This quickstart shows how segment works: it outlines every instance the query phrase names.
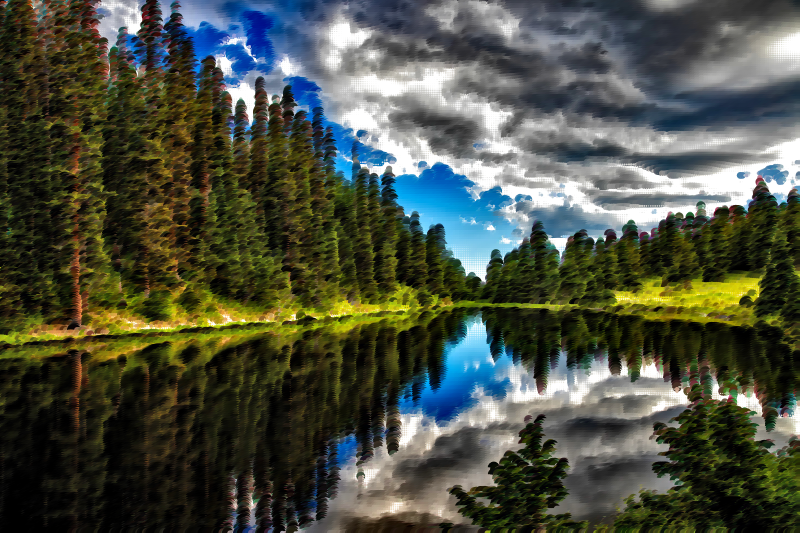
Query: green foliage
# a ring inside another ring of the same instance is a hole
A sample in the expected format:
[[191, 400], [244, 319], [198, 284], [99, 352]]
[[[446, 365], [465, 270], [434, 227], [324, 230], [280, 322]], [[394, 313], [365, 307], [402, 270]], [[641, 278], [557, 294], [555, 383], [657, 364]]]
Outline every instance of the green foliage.
[[754, 441], [757, 425], [751, 421], [752, 412], [736, 405], [733, 399], [716, 401], [704, 392], [701, 384], [695, 383], [686, 392], [691, 403], [685, 411], [669, 421], [680, 423], [676, 428], [659, 422], [654, 425], [654, 435], [659, 443], [669, 445], [669, 450], [660, 453], [670, 460], [655, 463], [652, 468], [659, 477], [667, 475], [677, 484], [665, 494], [658, 494], [654, 491], [641, 491], [638, 502], [633, 494], [626, 499], [626, 507], [614, 522], [616, 528], [639, 527], [643, 528], [660, 527], [710, 528], [715, 527], [738, 528], [745, 530], [761, 530], [800, 525], [800, 447], [795, 439], [777, 454], [768, 453], [773, 441]]
[[[541, 414], [519, 432], [520, 442], [526, 445], [520, 452], [507, 451], [500, 461], [489, 463], [489, 472], [496, 485], [475, 487], [466, 492], [458, 484], [447, 491], [458, 499], [459, 512], [464, 516], [473, 520], [473, 524], [488, 528], [509, 528], [566, 527], [579, 529], [587, 527], [587, 522], [572, 522], [570, 514], [548, 515], [546, 510], [555, 507], [568, 495], [562, 481], [569, 467], [567, 459], [553, 457], [556, 441], [551, 439], [542, 444], [543, 435], [542, 424], [545, 416]], [[486, 498], [490, 500], [489, 506], [479, 502], [475, 498]], [[532, 417], [526, 416], [526, 422]]]
[[791, 292], [797, 293], [797, 276], [794, 270], [793, 261], [789, 253], [785, 232], [780, 232], [776, 237], [772, 245], [766, 272], [759, 284], [760, 291], [754, 307], [756, 316], [761, 317], [780, 313], [787, 302]]
[[428, 290], [424, 289], [418, 292], [416, 297], [418, 302], [420, 306], [425, 307], [429, 306], [433, 300], [433, 296]]
[[176, 303], [188, 311], [192, 312], [199, 308], [204, 301], [202, 293], [192, 284], [184, 290], [184, 292], [176, 299]]
[[139, 310], [142, 315], [149, 320], [154, 321], [167, 321], [171, 319], [174, 314], [174, 308], [172, 300], [172, 296], [170, 292], [166, 290], [158, 290], [150, 293], [148, 297], [143, 300], [139, 306]]

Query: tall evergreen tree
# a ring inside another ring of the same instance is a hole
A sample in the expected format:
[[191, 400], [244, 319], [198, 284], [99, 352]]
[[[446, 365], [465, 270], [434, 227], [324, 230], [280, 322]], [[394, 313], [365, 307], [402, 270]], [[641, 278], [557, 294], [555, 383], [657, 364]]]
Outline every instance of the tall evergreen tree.
[[[272, 102], [269, 106], [268, 144], [267, 184], [264, 189], [264, 210], [266, 222], [266, 231], [268, 235], [270, 247], [278, 257], [283, 258], [287, 252], [287, 238], [286, 233], [288, 221], [288, 213], [284, 211], [289, 207], [286, 201], [293, 194], [291, 190], [287, 164], [288, 148], [288, 141], [284, 126], [284, 121], [278, 95], [273, 95]], [[260, 149], [251, 134], [251, 157], [257, 157], [257, 153]], [[255, 121], [252, 128], [256, 128]]]
[[397, 260], [395, 256], [397, 249], [398, 217], [397, 194], [394, 188], [395, 178], [391, 166], [387, 166], [381, 179], [382, 190], [381, 195], [381, 209], [380, 216], [375, 233], [378, 237], [376, 242], [375, 265], [376, 280], [380, 291], [385, 295], [394, 292], [397, 287]]
[[[270, 119], [268, 113], [268, 98], [263, 77], [258, 77], [255, 82], [255, 99], [253, 123], [250, 129], [249, 146], [249, 168], [245, 179], [242, 185], [251, 195], [257, 206], [257, 215], [264, 225], [265, 231], [269, 238], [269, 248], [279, 249], [278, 237], [279, 224], [277, 206], [273, 205], [274, 201], [271, 194], [268, 194], [268, 168], [268, 153], [267, 130]], [[238, 162], [242, 160], [240, 154]]]
[[486, 268], [486, 283], [483, 288], [481, 296], [482, 299], [487, 299], [494, 302], [497, 294], [497, 288], [500, 284], [500, 278], [504, 265], [504, 259], [499, 249], [494, 249], [491, 253], [489, 262]]
[[374, 300], [377, 295], [377, 286], [374, 275], [374, 259], [370, 226], [372, 214], [369, 199], [369, 173], [366, 167], [362, 167], [357, 174], [354, 190], [354, 200], [355, 216], [357, 223], [357, 228], [354, 234], [355, 238], [353, 254], [355, 259], [361, 297], [368, 301]]
[[641, 289], [641, 271], [638, 244], [638, 228], [633, 220], [629, 220], [623, 228], [623, 236], [620, 240], [614, 247], [617, 264], [618, 280], [619, 287], [624, 290], [635, 291]]
[[535, 303], [541, 303], [549, 301], [555, 296], [558, 286], [558, 274], [559, 256], [558, 252], [549, 240], [541, 221], [536, 220], [533, 225], [530, 237], [530, 243], [533, 251], [536, 268], [536, 276], [534, 297]]
[[212, 204], [213, 198], [211, 194], [212, 186], [211, 160], [214, 135], [213, 121], [214, 101], [217, 84], [214, 74], [216, 63], [214, 56], [208, 56], [202, 61], [194, 112], [192, 160], [190, 169], [192, 180], [192, 196], [190, 202], [190, 249], [189, 262], [191, 271], [185, 277], [205, 284], [215, 278], [215, 269], [217, 261], [210, 249], [215, 222], [215, 208]]
[[306, 119], [306, 112], [301, 110], [293, 118], [293, 128], [287, 162], [291, 190], [294, 194], [284, 199], [286, 206], [284, 212], [290, 211], [285, 231], [287, 245], [283, 268], [290, 272], [292, 292], [303, 307], [318, 306], [321, 302], [316, 292], [314, 280], [316, 276], [313, 267], [314, 255], [319, 239], [311, 206], [311, 190], [310, 181], [314, 175], [313, 163], [314, 159], [313, 142], [310, 123]]
[[210, 202], [214, 209], [214, 224], [210, 231], [210, 255], [214, 262], [209, 284], [214, 292], [232, 298], [245, 294], [244, 280], [246, 272], [242, 269], [243, 263], [240, 254], [240, 227], [238, 217], [242, 215], [242, 206], [238, 205], [238, 180], [232, 165], [233, 159], [231, 140], [231, 128], [233, 121], [232, 99], [228, 92], [224, 91], [223, 74], [219, 67], [215, 67], [213, 72], [214, 84], [212, 99], [212, 136], [209, 151], [209, 169], [211, 185]]
[[193, 189], [191, 185], [193, 180], [192, 169], [193, 152], [192, 147], [197, 133], [193, 123], [195, 116], [193, 107], [197, 90], [195, 80], [196, 60], [192, 38], [188, 35], [180, 11], [180, 3], [176, 1], [171, 4], [171, 16], [164, 26], [165, 38], [165, 46], [168, 54], [165, 60], [164, 89], [162, 106], [164, 130], [163, 146], [167, 169], [170, 176], [171, 184], [168, 196], [168, 205], [172, 215], [172, 226], [170, 230], [170, 240], [175, 243], [177, 253], [176, 258], [178, 274], [187, 272], [192, 269], [189, 259], [191, 235], [190, 230], [190, 207]]
[[[89, 306], [88, 298], [94, 291], [108, 292], [110, 263], [102, 237], [106, 195], [102, 182], [102, 133], [99, 126], [106, 120], [103, 103], [108, 76], [107, 42], [96, 29], [98, 22], [94, 3], [76, 1], [53, 11], [53, 24], [63, 30], [54, 33], [48, 45], [48, 57], [51, 67], [48, 78], [50, 93], [47, 104], [52, 155], [49, 165], [42, 165], [40, 161], [26, 161], [34, 168], [50, 168], [57, 183], [69, 184], [67, 197], [53, 202], [63, 202], [60, 216], [69, 221], [70, 235], [47, 231], [52, 237], [56, 237], [60, 267], [55, 269], [56, 282], [65, 294], [67, 271], [70, 278], [71, 317], [75, 325], [90, 321], [84, 315]], [[40, 244], [42, 250], [47, 250], [49, 246], [46, 240]], [[45, 64], [41, 52], [39, 65]]]
[[284, 132], [287, 137], [291, 134], [292, 130], [294, 113], [294, 109], [297, 105], [292, 92], [291, 85], [285, 85], [280, 101], [282, 109], [282, 116], [284, 127]]
[[[133, 55], [127, 48], [127, 28], [123, 27], [119, 32], [116, 45], [111, 51], [111, 84], [107, 100], [108, 118], [104, 126], [103, 164], [104, 186], [110, 195], [106, 205], [107, 215], [104, 234], [112, 247], [113, 268], [117, 273], [118, 292], [123, 292], [123, 283], [141, 291], [148, 284], [144, 274], [148, 269], [147, 260], [149, 255], [145, 238], [146, 222], [142, 215], [145, 211], [149, 195], [147, 149], [150, 144], [145, 137], [146, 132], [144, 123], [145, 101], [140, 97], [141, 81], [136, 75]], [[123, 293], [119, 302], [121, 306], [127, 305]]]
[[343, 295], [350, 300], [357, 298], [359, 294], [358, 272], [354, 255], [354, 239], [357, 235], [358, 227], [355, 215], [355, 203], [353, 187], [349, 181], [340, 180], [336, 187], [335, 208], [335, 217], [339, 221], [337, 237], [339, 257], [339, 267], [341, 272], [340, 289]]
[[708, 225], [703, 231], [703, 238], [707, 253], [707, 257], [703, 267], [703, 282], [716, 282], [723, 281], [724, 275], [728, 270], [729, 253], [728, 246], [729, 211], [728, 207], [723, 205], [715, 210], [713, 218]]
[[730, 229], [729, 252], [729, 271], [750, 271], [753, 265], [749, 249], [751, 245], [752, 228], [747, 219], [746, 212], [743, 206], [733, 205], [729, 207], [731, 225]]
[[788, 194], [787, 201], [787, 207], [784, 213], [783, 220], [780, 225], [785, 227], [787, 232], [787, 237], [795, 267], [800, 267], [800, 193], [798, 193], [797, 188], [793, 188]]
[[[339, 178], [335, 172], [335, 161], [337, 150], [331, 126], [327, 126], [322, 140], [323, 162], [323, 170], [325, 178], [324, 188], [326, 197], [322, 212], [323, 243], [321, 253], [321, 270], [324, 274], [324, 296], [328, 301], [332, 301], [338, 297], [340, 286], [341, 273], [339, 259], [339, 243], [340, 221], [335, 215], [336, 192], [339, 185]], [[322, 109], [318, 107], [315, 116], [315, 122], [321, 130], [323, 119]]]
[[583, 297], [586, 290], [586, 286], [589, 275], [589, 263], [594, 242], [588, 235], [586, 230], [580, 230], [568, 239], [562, 263], [559, 272], [559, 297], [565, 304]]
[[[18, 307], [32, 314], [46, 312], [47, 300], [55, 300], [52, 293], [57, 288], [48, 286], [47, 280], [55, 265], [56, 258], [49, 251], [52, 247], [46, 245], [37, 214], [50, 218], [55, 224], [50, 233], [51, 241], [69, 239], [70, 219], [59, 211], [50, 212], [48, 205], [65, 206], [64, 194], [53, 196], [50, 185], [50, 158], [53, 148], [48, 137], [45, 114], [49, 114], [49, 98], [41, 100], [53, 83], [49, 77], [42, 79], [46, 72], [42, 60], [44, 42], [37, 39], [35, 14], [27, 1], [9, 0], [4, 9], [2, 36], [3, 52], [0, 56], [2, 89], [0, 96], [5, 115], [5, 185], [8, 202], [4, 215], [8, 247], [3, 256], [3, 306], [8, 314]], [[58, 279], [57, 284], [70, 290], [70, 279]], [[6, 126], [26, 124], [24, 128]]]
[[753, 200], [748, 209], [747, 222], [751, 230], [747, 253], [750, 255], [751, 269], [757, 269], [762, 268], [769, 263], [769, 251], [778, 220], [778, 205], [776, 200], [769, 190], [763, 178], [759, 176], [756, 181], [756, 185], [753, 192]]
[[519, 248], [519, 260], [515, 288], [515, 293], [519, 302], [524, 303], [530, 302], [533, 298], [536, 279], [536, 269], [534, 253], [530, 244], [529, 238], [525, 236], [522, 241]]
[[419, 289], [423, 288], [427, 282], [428, 276], [426, 260], [426, 246], [425, 237], [419, 219], [419, 212], [413, 211], [410, 216], [409, 230], [410, 232], [409, 261], [407, 283], [411, 287]]
[[754, 309], [756, 316], [761, 317], [780, 313], [787, 302], [787, 296], [793, 288], [791, 284], [796, 283], [796, 274], [792, 259], [790, 255], [785, 231], [781, 230], [776, 236], [769, 255], [770, 259], [764, 276], [759, 283], [759, 295], [755, 302]]
[[446, 296], [444, 287], [442, 254], [445, 235], [443, 225], [438, 224], [430, 227], [427, 233], [426, 240], [426, 261], [428, 277], [427, 282], [427, 289], [433, 294]]
[[406, 215], [399, 219], [397, 226], [397, 242], [395, 256], [397, 263], [396, 277], [398, 282], [405, 285], [409, 285], [409, 268], [411, 264], [411, 244], [410, 217]]

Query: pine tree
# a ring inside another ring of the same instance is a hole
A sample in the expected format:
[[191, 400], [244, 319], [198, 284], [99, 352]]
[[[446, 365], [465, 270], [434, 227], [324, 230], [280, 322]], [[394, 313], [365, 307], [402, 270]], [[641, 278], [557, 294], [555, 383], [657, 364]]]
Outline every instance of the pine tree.
[[330, 228], [325, 226], [325, 218], [330, 215], [328, 193], [326, 189], [327, 174], [323, 149], [324, 137], [322, 129], [322, 108], [317, 107], [314, 111], [313, 119], [307, 130], [306, 134], [311, 136], [313, 147], [313, 152], [310, 156], [309, 177], [309, 186], [311, 197], [310, 209], [312, 216], [309, 226], [311, 233], [312, 249], [309, 258], [309, 265], [313, 272], [313, 282], [318, 305], [332, 300], [335, 296], [336, 291], [328, 289], [327, 284], [325, 269], [332, 263], [327, 239], [331, 237]]
[[190, 230], [190, 206], [193, 190], [191, 169], [193, 154], [192, 150], [194, 129], [192, 122], [195, 117], [193, 106], [197, 90], [195, 80], [196, 60], [193, 41], [188, 35], [180, 11], [180, 3], [176, 1], [171, 4], [171, 16], [164, 26], [165, 38], [165, 46], [168, 54], [165, 59], [166, 71], [164, 75], [164, 96], [162, 108], [164, 129], [163, 148], [171, 184], [168, 196], [168, 206], [172, 214], [172, 226], [170, 230], [170, 240], [176, 244], [176, 259], [178, 276], [193, 269], [189, 259], [191, 235]]
[[723, 281], [725, 273], [727, 273], [728, 269], [729, 252], [728, 248], [729, 210], [727, 206], [721, 206], [715, 210], [713, 219], [710, 222], [703, 230], [703, 239], [707, 252], [707, 256], [703, 266], [703, 282], [718, 282]]
[[673, 240], [669, 243], [672, 257], [670, 266], [663, 278], [662, 284], [682, 282], [690, 280], [698, 274], [699, 270], [699, 266], [695, 252], [690, 242], [691, 235], [682, 234], [677, 228], [680, 222], [680, 218], [673, 216], [668, 216], [667, 225], [667, 231], [675, 230], [670, 235], [674, 236]]
[[500, 278], [504, 265], [504, 259], [499, 249], [493, 249], [490, 255], [490, 260], [486, 268], [486, 283], [483, 288], [481, 296], [482, 299], [487, 299], [494, 302], [497, 294], [497, 289], [500, 283]]
[[533, 300], [536, 278], [536, 270], [534, 254], [527, 235], [522, 241], [519, 248], [519, 261], [514, 292], [516, 296], [515, 302], [527, 303]]
[[[268, 192], [268, 152], [267, 129], [269, 121], [268, 108], [268, 98], [263, 77], [258, 77], [255, 82], [255, 101], [253, 122], [250, 129], [249, 148], [249, 168], [245, 179], [242, 185], [251, 195], [257, 206], [257, 215], [264, 225], [265, 231], [269, 238], [269, 247], [278, 250], [278, 239], [279, 221], [277, 217], [277, 206], [273, 205], [273, 198]], [[286, 149], [282, 144], [281, 148]]]
[[785, 211], [781, 225], [787, 229], [787, 236], [795, 267], [800, 267], [800, 193], [798, 193], [797, 188], [793, 188], [788, 194], [787, 201], [787, 207]]
[[[40, 211], [55, 222], [51, 235], [69, 235], [69, 220], [59, 213], [48, 213], [47, 203], [55, 199], [49, 198], [48, 172], [37, 172], [32, 163], [39, 163], [41, 170], [49, 167], [47, 159], [51, 152], [42, 105], [39, 90], [43, 81], [40, 76], [45, 73], [41, 61], [43, 43], [36, 38], [35, 16], [28, 1], [10, 0], [5, 6], [2, 33], [3, 52], [0, 56], [2, 88], [2, 105], [5, 115], [5, 185], [8, 202], [5, 217], [8, 246], [3, 255], [3, 307], [10, 314], [16, 307], [34, 315], [41, 311], [52, 290], [45, 285], [53, 263], [41, 254], [44, 250], [35, 214]], [[6, 126], [12, 124], [26, 124], [24, 128]], [[64, 205], [63, 199], [56, 205]]]
[[[145, 102], [140, 97], [141, 85], [133, 65], [134, 58], [127, 48], [127, 29], [123, 27], [119, 31], [116, 47], [112, 49], [112, 82], [107, 101], [109, 119], [105, 123], [104, 129], [103, 162], [104, 184], [110, 195], [107, 204], [107, 220], [104, 233], [112, 248], [114, 267], [118, 274], [118, 290], [122, 293], [122, 285], [130, 283], [139, 290], [144, 290], [147, 283], [144, 274], [147, 270], [147, 243], [145, 239], [146, 222], [143, 217], [149, 192], [147, 150], [149, 145], [144, 124]], [[124, 295], [121, 295], [120, 306], [126, 306]]]
[[215, 223], [211, 229], [209, 239], [209, 255], [214, 259], [213, 272], [209, 285], [214, 292], [230, 298], [234, 298], [245, 293], [244, 280], [240, 252], [238, 217], [242, 215], [237, 201], [239, 195], [237, 178], [232, 165], [231, 127], [233, 120], [232, 100], [228, 91], [219, 91], [224, 87], [223, 74], [219, 68], [215, 66], [212, 117], [211, 144], [209, 148], [209, 169], [211, 185], [210, 204], [215, 209], [214, 218]]
[[[556, 507], [568, 494], [561, 480], [566, 476], [569, 465], [566, 458], [551, 458], [556, 442], [551, 439], [542, 444], [544, 435], [541, 426], [545, 416], [539, 415], [519, 432], [520, 442], [526, 446], [518, 452], [507, 451], [500, 462], [489, 463], [489, 472], [496, 485], [475, 487], [466, 492], [459, 484], [447, 490], [458, 499], [457, 505], [461, 514], [473, 520], [473, 524], [492, 529], [509, 528], [533, 528], [566, 526], [587, 527], [587, 522], [572, 522], [570, 514], [548, 515], [546, 509]], [[487, 507], [475, 498], [486, 498], [491, 502]], [[529, 421], [531, 417], [527, 416], [524, 421]]]
[[[284, 210], [288, 208], [286, 200], [291, 198], [293, 192], [290, 187], [287, 163], [288, 149], [288, 141], [278, 95], [273, 95], [272, 102], [269, 106], [269, 121], [267, 137], [268, 155], [266, 186], [264, 188], [264, 210], [266, 222], [266, 231], [268, 235], [270, 247], [277, 256], [282, 259], [287, 252], [286, 226], [288, 222], [288, 213]], [[251, 134], [251, 157], [257, 157], [257, 152], [262, 151]], [[256, 129], [257, 116], [252, 129]]]
[[284, 258], [284, 269], [290, 273], [292, 293], [296, 296], [301, 306], [306, 307], [316, 306], [320, 304], [313, 281], [316, 276], [312, 268], [313, 254], [316, 247], [315, 231], [311, 205], [310, 174], [314, 156], [310, 124], [305, 118], [305, 111], [300, 110], [292, 121], [293, 129], [290, 140], [290, 147], [287, 159], [287, 166], [291, 195], [284, 198], [284, 213], [289, 212], [288, 220], [285, 224], [286, 254]]
[[370, 227], [371, 215], [368, 192], [369, 184], [369, 173], [365, 166], [359, 170], [354, 186], [354, 198], [355, 218], [357, 222], [357, 227], [354, 234], [355, 238], [353, 253], [358, 274], [359, 290], [362, 298], [368, 301], [374, 300], [377, 295], [377, 286], [374, 275], [374, 261]]
[[597, 271], [602, 282], [598, 285], [601, 291], [612, 291], [616, 290], [618, 285], [617, 276], [617, 268], [616, 255], [613, 250], [609, 250], [609, 245], [615, 241], [608, 237], [608, 229], [606, 234], [611, 243], [600, 238], [596, 241], [596, 251]]
[[792, 283], [796, 283], [796, 275], [786, 239], [786, 232], [781, 230], [776, 236], [770, 251], [770, 260], [764, 276], [759, 283], [759, 295], [755, 302], [754, 311], [757, 317], [761, 317], [780, 313], [787, 301], [787, 295], [792, 287]]
[[404, 216], [398, 220], [397, 227], [397, 242], [395, 256], [397, 263], [396, 278], [399, 283], [405, 285], [409, 285], [409, 272], [411, 253], [411, 247], [410, 216]]
[[[63, 27], [64, 31], [56, 32], [48, 43], [47, 60], [51, 66], [48, 77], [49, 93], [47, 108], [52, 153], [48, 163], [30, 158], [26, 163], [35, 169], [50, 168], [55, 183], [65, 184], [69, 191], [66, 197], [50, 198], [61, 220], [68, 221], [69, 233], [58, 227], [45, 229], [51, 221], [43, 221], [43, 231], [38, 232], [42, 239], [37, 248], [44, 251], [55, 247], [59, 253], [50, 255], [54, 260], [52, 272], [62, 295], [61, 303], [69, 292], [71, 319], [76, 324], [89, 323], [89, 296], [94, 293], [109, 293], [110, 263], [102, 238], [106, 195], [102, 182], [102, 132], [100, 126], [105, 120], [105, 108], [102, 104], [108, 79], [107, 42], [96, 29], [98, 23], [94, 3], [75, 1], [54, 10], [50, 19], [53, 25]], [[50, 209], [40, 209], [40, 216], [55, 215]], [[44, 56], [40, 47], [39, 65], [44, 66]], [[36, 131], [36, 124], [30, 124], [31, 131]]]
[[627, 224], [623, 227], [623, 237], [614, 247], [617, 262], [618, 280], [619, 287], [624, 290], [635, 291], [641, 289], [641, 275], [640, 260], [638, 246], [638, 228], [633, 220], [629, 220]]
[[352, 301], [359, 296], [359, 288], [358, 275], [354, 253], [354, 239], [357, 235], [358, 227], [355, 215], [355, 204], [354, 193], [352, 185], [344, 180], [340, 180], [337, 186], [335, 201], [335, 217], [339, 221], [337, 237], [339, 257], [339, 267], [341, 272], [340, 289], [347, 299]]
[[452, 251], [448, 249], [446, 252], [443, 267], [443, 277], [444, 293], [450, 297], [454, 301], [463, 300], [469, 298], [469, 294], [467, 291], [465, 270], [460, 260], [452, 255]]
[[426, 261], [428, 277], [426, 287], [433, 294], [446, 296], [444, 286], [443, 275], [442, 252], [444, 237], [444, 227], [440, 224], [430, 226], [427, 233], [426, 240]]
[[413, 288], [420, 289], [426, 285], [428, 277], [426, 258], [426, 246], [425, 237], [419, 221], [419, 212], [413, 211], [410, 216], [409, 228], [411, 236], [410, 241], [409, 254], [408, 279], [407, 284]]
[[[321, 271], [324, 275], [324, 298], [331, 303], [339, 297], [341, 273], [339, 259], [339, 240], [338, 236], [340, 225], [339, 219], [335, 215], [336, 192], [339, 185], [339, 179], [335, 172], [335, 160], [337, 153], [332, 127], [328, 126], [322, 139], [323, 167], [325, 178], [324, 188], [326, 197], [322, 213], [323, 243], [321, 253]], [[317, 108], [318, 112], [315, 116], [315, 122], [321, 130], [323, 117], [321, 108]]]
[[215, 222], [215, 207], [212, 203], [214, 199], [211, 194], [212, 187], [211, 158], [214, 135], [213, 120], [214, 101], [217, 84], [214, 75], [216, 64], [215, 56], [207, 56], [202, 62], [194, 111], [192, 162], [190, 168], [192, 180], [192, 196], [190, 202], [190, 217], [189, 221], [190, 237], [189, 245], [190, 249], [189, 262], [191, 271], [186, 274], [186, 278], [201, 283], [208, 283], [215, 278], [216, 259], [211, 251]]
[[384, 294], [389, 294], [397, 290], [397, 265], [398, 261], [395, 256], [397, 249], [398, 217], [397, 194], [394, 188], [395, 178], [391, 166], [387, 166], [381, 179], [382, 190], [381, 195], [381, 210], [376, 233], [379, 237], [376, 242], [375, 257], [375, 271], [379, 290]]
[[730, 229], [729, 252], [729, 272], [751, 270], [753, 264], [750, 252], [752, 229], [747, 219], [744, 207], [738, 205], [734, 205], [729, 207], [731, 225]]
[[287, 137], [291, 134], [292, 130], [294, 114], [294, 109], [297, 105], [294, 99], [293, 93], [290, 85], [285, 85], [280, 101], [282, 109], [282, 118], [284, 126], [284, 132]]
[[586, 290], [586, 286], [589, 275], [589, 263], [591, 251], [594, 245], [594, 240], [588, 236], [587, 231], [582, 229], [569, 238], [566, 247], [562, 264], [559, 269], [559, 297], [565, 304], [582, 298]]
[[750, 256], [751, 269], [759, 269], [768, 264], [770, 247], [776, 228], [778, 217], [778, 203], [770, 192], [763, 178], [759, 176], [756, 181], [756, 186], [753, 192], [753, 200], [748, 209], [747, 222], [751, 230], [748, 252]]
[[534, 289], [534, 299], [535, 303], [542, 303], [550, 301], [556, 294], [558, 286], [558, 274], [559, 256], [558, 252], [549, 240], [541, 221], [536, 220], [533, 225], [530, 237], [530, 243], [533, 251], [536, 268], [536, 277]]
[[164, 125], [160, 119], [163, 115], [160, 111], [162, 104], [162, 89], [164, 77], [163, 61], [164, 57], [163, 22], [159, 0], [146, 0], [142, 7], [142, 20], [134, 45], [135, 55], [138, 61], [145, 109], [141, 124], [145, 146], [141, 153], [146, 172], [145, 204], [142, 210], [135, 213], [142, 228], [142, 260], [138, 262], [134, 276], [141, 280], [145, 296], [149, 298], [151, 291], [156, 291], [162, 296], [178, 283], [178, 273], [175, 268], [176, 256], [182, 255], [177, 249], [177, 243], [170, 231], [173, 226], [173, 215], [169, 200], [172, 185], [162, 142]]

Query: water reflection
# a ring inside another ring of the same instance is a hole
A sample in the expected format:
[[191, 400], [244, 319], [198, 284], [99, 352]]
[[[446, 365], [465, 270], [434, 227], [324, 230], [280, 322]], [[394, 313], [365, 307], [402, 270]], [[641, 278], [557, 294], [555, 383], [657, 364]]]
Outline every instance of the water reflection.
[[649, 467], [663, 448], [649, 439], [653, 422], [669, 420], [688, 403], [679, 388], [687, 383], [690, 370], [712, 377], [712, 386], [763, 415], [760, 432], [774, 426], [770, 437], [781, 447], [798, 428], [793, 414], [798, 352], [773, 329], [656, 322], [598, 312], [552, 312], [533, 310], [485, 309], [479, 314], [462, 310], [417, 316], [412, 322], [388, 319], [344, 330], [321, 326], [289, 337], [264, 334], [213, 336], [138, 346], [109, 342], [48, 352], [29, 348], [6, 351], [0, 361], [0, 397], [2, 401], [0, 521], [27, 529], [69, 530], [81, 526], [103, 529], [157, 526], [168, 529], [203, 528], [288, 531], [308, 527], [310, 531], [375, 530], [380, 524], [463, 522], [445, 488], [457, 484], [467, 487], [492, 483], [486, 465], [514, 448], [526, 414], [546, 413], [545, 433], [558, 441], [558, 455], [568, 457], [572, 466], [565, 483], [571, 494], [558, 509], [579, 518], [601, 519], [641, 486], [665, 491], [671, 482], [656, 478]]

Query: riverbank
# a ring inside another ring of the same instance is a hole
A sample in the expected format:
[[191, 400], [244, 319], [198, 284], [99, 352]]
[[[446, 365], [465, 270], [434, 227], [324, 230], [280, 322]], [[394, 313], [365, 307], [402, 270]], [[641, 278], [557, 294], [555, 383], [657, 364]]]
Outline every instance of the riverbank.
[[[206, 292], [201, 294], [201, 299], [191, 311], [179, 305], [174, 306], [169, 320], [147, 320], [140, 311], [142, 297], [132, 300], [129, 306], [123, 309], [100, 308], [93, 311], [79, 328], [69, 329], [69, 320], [46, 321], [42, 316], [25, 317], [12, 327], [0, 332], [0, 346], [16, 346], [33, 342], [58, 341], [99, 336], [138, 335], [156, 332], [173, 333], [202, 329], [220, 329], [253, 325], [288, 325], [299, 320], [301, 325], [315, 320], [328, 321], [345, 317], [374, 315], [378, 313], [397, 313], [404, 314], [421, 308], [417, 299], [417, 291], [409, 287], [403, 287], [390, 296], [385, 302], [374, 304], [346, 300], [338, 302], [325, 309], [303, 309], [289, 302], [268, 310], [223, 299]], [[433, 297], [429, 307], [453, 305], [449, 299]]]
[[[759, 285], [762, 275], [754, 273], [732, 273], [722, 282], [703, 282], [701, 278], [682, 283], [674, 283], [662, 288], [660, 277], [642, 280], [643, 288], [637, 292], [623, 291], [615, 291], [616, 303], [589, 308], [601, 309], [621, 314], [637, 314], [649, 319], [671, 319], [678, 318], [700, 322], [723, 322], [735, 325], [754, 325], [759, 319], [753, 314], [753, 308], [739, 305], [742, 296], [749, 295], [753, 301], [759, 296]], [[474, 307], [490, 306], [504, 307], [558, 309], [587, 307], [574, 304], [559, 305], [519, 303], [491, 303], [487, 301], [457, 302], [457, 306]], [[779, 323], [776, 317], [767, 317], [767, 323]]]
[[[208, 293], [203, 293], [201, 299], [191, 311], [179, 305], [175, 306], [170, 320], [149, 320], [140, 313], [141, 301], [133, 300], [126, 309], [97, 309], [80, 328], [68, 329], [67, 321], [47, 322], [41, 317], [29, 317], [4, 334], [0, 333], [0, 345], [20, 345], [25, 343], [107, 335], [143, 334], [157, 331], [174, 333], [199, 328], [228, 328], [240, 325], [281, 324], [309, 317], [306, 321], [381, 313], [406, 313], [421, 307], [417, 299], [417, 291], [405, 286], [382, 303], [372, 304], [355, 301], [341, 301], [327, 309], [302, 309], [287, 302], [276, 308], [268, 310], [225, 300]], [[597, 308], [621, 314], [637, 314], [649, 319], [678, 318], [700, 322], [723, 322], [735, 325], [753, 325], [757, 320], [751, 307], [740, 306], [739, 301], [745, 295], [750, 295], [753, 300], [757, 299], [760, 275], [752, 273], [729, 274], [723, 282], [704, 282], [700, 279], [664, 287], [658, 278], [643, 280], [643, 288], [638, 292], [615, 291], [616, 303]], [[434, 296], [429, 306], [503, 307], [558, 309], [583, 307], [575, 304], [557, 305], [548, 304], [506, 303], [495, 304], [485, 301], [464, 301], [454, 304], [447, 298], [441, 299]], [[768, 317], [766, 322], [777, 323], [777, 319]]]

